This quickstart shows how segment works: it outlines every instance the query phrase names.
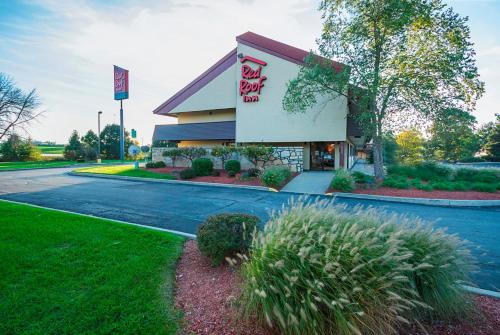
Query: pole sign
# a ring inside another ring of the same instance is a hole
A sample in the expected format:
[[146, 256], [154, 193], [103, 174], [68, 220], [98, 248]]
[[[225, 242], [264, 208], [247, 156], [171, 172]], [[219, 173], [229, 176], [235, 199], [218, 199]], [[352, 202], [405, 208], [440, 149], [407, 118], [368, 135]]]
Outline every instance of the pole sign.
[[129, 95], [128, 70], [121, 68], [117, 66], [114, 66], [114, 98], [115, 100], [119, 100], [128, 99]]
[[[240, 80], [239, 91], [241, 97], [242, 95], [243, 102], [258, 102], [261, 91], [264, 85], [264, 81], [268, 78], [266, 76], [261, 74], [262, 68], [268, 64], [266, 62], [256, 58], [249, 56], [243, 56], [240, 61], [243, 65], [242, 64], [241, 71], [241, 75], [242, 79]], [[248, 64], [243, 64], [247, 62], [252, 63], [253, 67]]]

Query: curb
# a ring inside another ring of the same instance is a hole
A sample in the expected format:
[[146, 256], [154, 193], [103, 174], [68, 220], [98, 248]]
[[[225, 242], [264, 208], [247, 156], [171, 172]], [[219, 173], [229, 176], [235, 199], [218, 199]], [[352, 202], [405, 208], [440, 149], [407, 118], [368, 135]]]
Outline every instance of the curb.
[[500, 200], [464, 200], [442, 199], [418, 198], [409, 198], [389, 196], [369, 195], [365, 194], [343, 193], [326, 193], [325, 195], [334, 197], [354, 199], [370, 200], [403, 203], [432, 206], [451, 207], [500, 207]]
[[500, 299], [500, 292], [493, 291], [489, 290], [481, 289], [482, 288], [473, 287], [465, 285], [462, 285], [462, 288], [466, 291], [475, 294], [487, 296], [492, 297], [499, 299]]
[[196, 239], [196, 235], [179, 231], [162, 228], [151, 226], [144, 225], [136, 223], [119, 220], [102, 217], [93, 215], [80, 213], [66, 210], [58, 209], [36, 205], [29, 203], [10, 200], [5, 199], [1, 198], [0, 201], [16, 204], [25, 205], [37, 208], [59, 212], [64, 213], [76, 215], [91, 218], [95, 218], [123, 224], [159, 231], [170, 233], [182, 236], [191, 239]]
[[93, 173], [81, 172], [68, 172], [67, 174], [72, 176], [83, 177], [91, 177], [108, 179], [123, 180], [141, 182], [159, 183], [170, 184], [177, 184], [195, 186], [221, 187], [222, 188], [231, 188], [250, 189], [264, 191], [268, 192], [273, 190], [271, 188], [260, 186], [243, 185], [227, 184], [219, 183], [197, 182], [178, 180], [159, 179], [138, 177], [122, 176], [110, 175]]

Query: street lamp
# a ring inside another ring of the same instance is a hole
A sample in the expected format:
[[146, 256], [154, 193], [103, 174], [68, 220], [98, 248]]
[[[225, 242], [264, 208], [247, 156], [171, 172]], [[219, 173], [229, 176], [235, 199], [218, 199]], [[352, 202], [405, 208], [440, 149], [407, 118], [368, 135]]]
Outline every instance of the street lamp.
[[100, 148], [101, 141], [100, 136], [100, 117], [103, 112], [102, 111], [98, 111], [98, 141], [97, 158], [97, 163], [101, 163]]

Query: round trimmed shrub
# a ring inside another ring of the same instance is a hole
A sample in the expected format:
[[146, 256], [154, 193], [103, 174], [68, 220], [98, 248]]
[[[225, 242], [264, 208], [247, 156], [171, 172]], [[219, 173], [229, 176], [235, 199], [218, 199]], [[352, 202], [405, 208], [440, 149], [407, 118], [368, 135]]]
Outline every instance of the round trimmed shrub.
[[262, 175], [261, 180], [264, 185], [269, 187], [278, 188], [282, 186], [291, 176], [291, 172], [289, 168], [282, 166], [275, 166], [277, 167], [272, 167], [265, 169]]
[[185, 169], [181, 171], [179, 177], [184, 180], [189, 179], [195, 178], [197, 176], [195, 171], [192, 169]]
[[166, 167], [166, 164], [162, 161], [159, 161], [155, 162], [150, 162], [146, 163], [146, 168], [162, 168]]
[[355, 188], [354, 178], [349, 174], [349, 172], [343, 169], [339, 169], [341, 170], [336, 171], [334, 177], [331, 182], [330, 187], [336, 190], [338, 190], [344, 192], [352, 192]]
[[202, 224], [197, 227], [197, 241], [200, 252], [211, 259], [213, 265], [220, 265], [225, 257], [232, 257], [237, 253], [246, 253], [250, 245], [253, 233], [260, 221], [257, 216], [244, 214], [232, 213], [212, 215]]
[[241, 163], [237, 160], [229, 160], [225, 163], [224, 168], [224, 169], [227, 173], [232, 172], [234, 172], [234, 176], [235, 175], [241, 171]]
[[243, 264], [242, 271], [244, 280], [243, 305], [247, 314], [257, 316], [260, 321], [285, 334], [393, 334], [413, 318], [420, 319], [434, 317], [444, 319], [456, 317], [467, 312], [471, 305], [469, 296], [461, 288], [461, 283], [469, 281], [468, 274], [474, 268], [471, 257], [464, 243], [455, 236], [446, 234], [443, 230], [436, 230], [417, 219], [408, 219], [379, 212], [374, 208], [348, 210], [325, 201], [306, 203], [299, 201], [275, 214], [260, 232], [253, 236], [249, 260]]
[[213, 162], [208, 158], [197, 158], [195, 159], [194, 159], [192, 164], [192, 168], [195, 172], [197, 176], [208, 176], [212, 174], [213, 170]]

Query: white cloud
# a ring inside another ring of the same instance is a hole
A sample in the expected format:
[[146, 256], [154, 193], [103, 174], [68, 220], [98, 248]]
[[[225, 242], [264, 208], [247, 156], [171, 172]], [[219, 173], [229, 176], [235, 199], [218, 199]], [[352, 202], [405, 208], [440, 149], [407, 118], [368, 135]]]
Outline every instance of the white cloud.
[[[32, 136], [37, 139], [65, 142], [74, 128], [82, 132], [96, 127], [97, 110], [104, 110], [103, 123], [118, 122], [119, 104], [113, 100], [112, 83], [112, 65], [117, 64], [130, 70], [130, 99], [124, 102], [125, 127], [137, 129], [139, 139], [144, 138], [145, 144], [150, 142], [154, 125], [175, 121], [166, 117], [154, 116], [151, 111], [236, 46], [235, 36], [250, 30], [262, 35], [308, 50], [315, 48], [315, 40], [321, 32], [321, 20], [317, 0], [231, 0], [205, 1], [201, 0], [139, 1], [131, 0], [119, 6], [105, 5], [92, 5], [83, 0], [73, 1], [39, 0], [39, 5], [52, 13], [29, 21], [18, 20], [11, 22], [22, 34], [0, 37], [0, 43], [13, 46], [0, 56], [0, 71], [9, 73], [25, 89], [37, 88], [48, 112], [42, 122], [32, 126]], [[500, 85], [496, 60], [500, 46], [477, 48], [479, 68], [486, 82], [487, 95], [478, 103], [477, 117], [481, 123], [491, 119], [499, 103], [495, 88]]]
[[138, 128], [138, 137], [146, 143], [150, 142], [154, 125], [176, 121], [166, 117], [154, 116], [151, 111], [236, 46], [235, 37], [248, 30], [307, 49], [314, 48], [314, 42], [320, 31], [321, 24], [316, 1], [309, 0], [281, 1], [238, 1], [224, 0], [209, 2], [203, 0], [131, 3], [126, 7], [93, 7], [84, 1], [68, 2], [47, 0], [38, 2], [52, 13], [51, 17], [41, 19], [29, 33], [24, 34], [4, 61], [6, 72], [13, 76], [25, 88], [37, 87], [48, 112], [45, 119], [32, 127], [32, 136], [37, 139], [49, 139], [64, 143], [73, 128], [82, 132], [95, 127], [97, 110], [103, 110], [104, 123], [118, 121], [119, 103], [112, 100], [112, 65], [117, 64], [130, 70], [130, 99], [124, 102], [126, 128]]

